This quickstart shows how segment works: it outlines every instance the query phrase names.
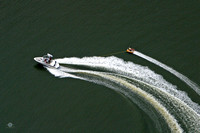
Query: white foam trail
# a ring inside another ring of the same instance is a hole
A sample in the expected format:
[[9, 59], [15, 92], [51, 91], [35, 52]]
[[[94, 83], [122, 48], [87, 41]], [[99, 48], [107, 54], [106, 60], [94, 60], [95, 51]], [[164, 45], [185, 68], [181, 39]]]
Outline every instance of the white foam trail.
[[[179, 125], [174, 117], [167, 111], [165, 107], [160, 104], [152, 95], [147, 93], [139, 88], [138, 88], [131, 84], [127, 82], [126, 81], [111, 75], [107, 75], [99, 72], [90, 71], [76, 70], [71, 70], [67, 69], [64, 71], [68, 72], [79, 73], [90, 74], [90, 75], [92, 74], [111, 81], [119, 83], [124, 86], [130, 89], [135, 93], [141, 97], [146, 101], [147, 101], [160, 113], [165, 120], [172, 132], [177, 133], [182, 133], [183, 131], [181, 127]], [[84, 79], [85, 81], [85, 78]]]
[[129, 83], [124, 80], [121, 79], [114, 76], [101, 74], [97, 74], [104, 78], [106, 78], [110, 80], [115, 82], [119, 82], [122, 85], [128, 88], [129, 88], [135, 93], [146, 100], [147, 101], [163, 116], [165, 120], [172, 132], [177, 133], [182, 133], [183, 131], [182, 129], [172, 115], [167, 111], [165, 107], [160, 104], [159, 101], [158, 101], [151, 95], [133, 85]]
[[199, 114], [200, 114], [200, 106], [192, 101], [187, 95], [185, 92], [177, 90], [176, 86], [173, 85], [165, 80], [162, 76], [155, 73], [147, 67], [142, 66], [135, 64], [131, 62], [126, 62], [123, 60], [116, 57], [110, 56], [112, 57], [89, 57], [79, 58], [73, 57], [69, 58], [57, 59], [58, 62], [62, 64], [68, 64], [81, 65], [90, 67], [95, 68], [99, 68], [123, 75], [134, 78], [140, 80], [157, 87], [165, 91], [178, 98], [186, 103], [192, 108]]
[[106, 70], [113, 71], [113, 72], [122, 74], [140, 79], [154, 85], [159, 87], [164, 88], [171, 86], [175, 88], [173, 85], [165, 81], [161, 75], [156, 74], [147, 67], [145, 67], [135, 64], [131, 62], [126, 62], [123, 60], [112, 56], [110, 57], [89, 57], [79, 58], [73, 57], [69, 58], [57, 59], [58, 62], [62, 64], [67, 64], [82, 65], [91, 67], [96, 68], [102, 68]]
[[[156, 74], [152, 71], [146, 67], [143, 67], [139, 65], [134, 64], [130, 62], [125, 62], [121, 59], [114, 57], [109, 57], [105, 58], [101, 57], [86, 57], [81, 59], [77, 58], [70, 58], [60, 59], [56, 60], [60, 63], [67, 64], [79, 64], [91, 67], [96, 67], [105, 69], [115, 73], [108, 75], [108, 73], [99, 73], [91, 71], [87, 71], [70, 69], [65, 69], [65, 67], [62, 68], [61, 71], [69, 73], [83, 73], [94, 74], [100, 76], [105, 79], [109, 79], [110, 81], [117, 82], [121, 85], [130, 88], [125, 85], [126, 81], [122, 79], [117, 77], [116, 74], [117, 73], [122, 76], [126, 76], [131, 79], [134, 79], [143, 84], [146, 84], [143, 86], [149, 86], [153, 89], [148, 91], [141, 90], [143, 91], [149, 95], [153, 95], [152, 98], [156, 97], [159, 99], [158, 103], [163, 106], [163, 105], [172, 113], [178, 115], [180, 122], [191, 132], [198, 132], [200, 131], [199, 126], [200, 128], [200, 117], [197, 113], [199, 110], [199, 106], [191, 101], [189, 97], [184, 93], [177, 90], [176, 91], [176, 86], [174, 86], [163, 79], [162, 76]], [[156, 84], [152, 81], [155, 81], [159, 83], [156, 83]], [[133, 68], [136, 71], [132, 71]], [[129, 84], [134, 86], [133, 84], [129, 83]], [[157, 88], [153, 86], [157, 86], [159, 88]], [[149, 102], [152, 104], [154, 103]], [[86, 80], [85, 77], [84, 80]], [[111, 76], [110, 78], [108, 77]]]
[[51, 67], [46, 67], [47, 70], [56, 77], [64, 78], [68, 77], [69, 78], [84, 79], [83, 78], [76, 76], [72, 74], [70, 74], [66, 72], [60, 71], [59, 69], [49, 68]]
[[111, 56], [112, 57], [89, 57], [79, 58], [73, 57], [69, 58], [57, 59], [58, 62], [62, 64], [67, 64], [82, 65], [91, 67], [96, 68], [102, 68], [113, 72], [122, 74], [136, 78], [144, 81], [159, 87], [162, 88], [171, 87], [176, 88], [176, 87], [169, 83], [165, 81], [161, 75], [156, 74], [147, 67], [146, 67], [132, 63], [133, 62], [126, 62], [123, 60], [122, 59]]
[[[91, 75], [91, 74], [102, 77], [102, 78], [107, 79], [114, 82], [118, 82], [121, 86], [124, 86], [132, 90], [133, 92], [142, 97], [150, 103], [164, 118], [168, 124], [168, 125], [172, 131], [173, 132], [182, 132], [182, 130], [175, 119], [174, 118], [166, 109], [166, 108], [159, 103], [152, 95], [140, 89], [120, 78], [115, 76], [115, 74], [109, 74], [91, 71], [76, 70], [68, 69], [63, 69], [64, 71], [69, 72], [78, 73], [82, 73]], [[168, 93], [149, 85], [150, 87], [154, 89], [151, 91], [157, 92], [163, 98], [169, 102], [173, 103], [172, 108], [175, 107], [176, 109], [174, 110], [180, 112], [180, 118], [184, 124], [189, 130], [190, 131], [195, 131], [195, 132], [199, 130], [200, 122], [199, 124], [200, 118], [200, 116], [195, 112], [188, 106], [183, 102], [177, 98], [172, 96]], [[140, 82], [147, 85], [146, 83], [139, 81], [137, 82]], [[86, 80], [85, 77], [84, 80]]]
[[[131, 80], [135, 81], [146, 87], [150, 86], [148, 87], [151, 87], [144, 90], [151, 94], [158, 99], [162, 104], [163, 105], [167, 108], [169, 112], [176, 116], [176, 118], [177, 118], [183, 122], [185, 126], [188, 130], [192, 132], [196, 132], [200, 131], [200, 115], [191, 108], [183, 101], [174, 96], [169, 93], [162, 90], [142, 81], [136, 80], [138, 79], [132, 79], [131, 77]], [[126, 78], [130, 79], [127, 77], [126, 77]], [[124, 77], [123, 75], [122, 77]]]
[[199, 96], [200, 94], [200, 87], [195, 83], [188, 78], [182, 74], [178, 72], [172, 68], [152, 58], [137, 51], [136, 51], [132, 54], [134, 54], [153, 63], [159, 66], [168, 71], [180, 79], [193, 89]]

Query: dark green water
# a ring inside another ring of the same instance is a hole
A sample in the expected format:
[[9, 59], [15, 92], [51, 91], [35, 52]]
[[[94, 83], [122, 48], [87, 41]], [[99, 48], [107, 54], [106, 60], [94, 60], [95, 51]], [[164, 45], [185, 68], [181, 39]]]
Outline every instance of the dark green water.
[[[72, 57], [79, 57], [101, 55], [107, 54], [124, 50], [130, 46], [172, 67], [179, 72], [185, 75], [190, 79], [200, 85], [200, 37], [200, 20], [199, 16], [200, 10], [200, 1], [177, 1], [169, 2], [160, 1], [156, 2], [122, 1], [58, 1], [36, 1], [20, 0], [18, 1], [0, 1], [0, 60], [1, 64], [0, 69], [1, 73], [0, 88], [0, 132], [70, 132], [136, 132], [141, 133], [158, 132], [150, 118], [136, 105], [127, 98], [108, 88], [87, 82], [74, 79], [60, 79], [53, 76], [47, 71], [38, 65], [33, 59], [36, 56], [40, 56], [48, 52], [53, 54], [55, 58]], [[178, 86], [178, 88], [188, 93], [189, 97], [200, 105], [200, 98], [190, 87], [168, 72], [148, 62], [141, 58], [127, 54], [120, 54], [116, 57], [142, 65], [147, 66], [151, 69], [160, 74], [168, 81]], [[14, 124], [14, 128], [8, 128], [7, 125], [10, 121]]]

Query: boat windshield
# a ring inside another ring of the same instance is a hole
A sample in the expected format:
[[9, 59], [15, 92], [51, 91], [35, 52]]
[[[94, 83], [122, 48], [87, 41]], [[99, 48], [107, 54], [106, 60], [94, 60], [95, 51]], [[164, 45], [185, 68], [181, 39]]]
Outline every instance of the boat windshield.
[[49, 54], [43, 56], [43, 61], [47, 63], [50, 63], [52, 59], [53, 56]]
[[49, 59], [50, 57], [46, 55], [44, 55], [43, 58], [45, 59]]

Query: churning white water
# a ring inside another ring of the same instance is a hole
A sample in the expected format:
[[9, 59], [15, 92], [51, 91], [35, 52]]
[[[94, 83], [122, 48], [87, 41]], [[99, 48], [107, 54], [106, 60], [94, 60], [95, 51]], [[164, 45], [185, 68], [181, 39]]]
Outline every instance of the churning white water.
[[[96, 83], [101, 84], [120, 92], [128, 97], [149, 115], [152, 119], [151, 112], [147, 112], [148, 108], [140, 106], [140, 101], [135, 99], [132, 94], [137, 95], [141, 100], [146, 102], [154, 108], [158, 113], [165, 121], [172, 132], [184, 132], [183, 129], [189, 132], [200, 132], [200, 117], [199, 113], [200, 109], [199, 105], [193, 102], [184, 92], [177, 90], [176, 86], [173, 85], [165, 80], [162, 76], [157, 74], [151, 70], [147, 67], [142, 66], [135, 64], [131, 62], [126, 62], [121, 59], [114, 57], [91, 57], [77, 58], [74, 57], [70, 58], [56, 59], [61, 65], [61, 69], [46, 68], [54, 75], [62, 78], [67, 77], [76, 78]], [[62, 66], [62, 64], [72, 64], [80, 66], [86, 66], [92, 68], [98, 69], [98, 71], [75, 69], [73, 69]], [[155, 120], [153, 121], [158, 124], [160, 122]], [[93, 78], [95, 79], [98, 75], [99, 79], [93, 80]], [[117, 87], [112, 85], [113, 83], [117, 84]], [[101, 70], [106, 70], [106, 72], [101, 72]], [[86, 78], [88, 74], [90, 78]], [[136, 84], [140, 84], [140, 86], [136, 86]]]

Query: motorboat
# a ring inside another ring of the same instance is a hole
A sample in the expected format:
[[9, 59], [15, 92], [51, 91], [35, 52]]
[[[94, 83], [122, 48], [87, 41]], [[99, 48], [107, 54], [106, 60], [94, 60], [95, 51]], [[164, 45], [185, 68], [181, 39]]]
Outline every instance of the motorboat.
[[35, 57], [34, 60], [39, 63], [45, 66], [50, 67], [56, 68], [56, 69], [60, 67], [58, 66], [60, 66], [58, 62], [52, 59], [53, 55], [52, 55], [48, 53], [49, 54], [42, 56], [44, 57]]
[[129, 47], [126, 51], [128, 53], [133, 54], [135, 50], [135, 49]]

